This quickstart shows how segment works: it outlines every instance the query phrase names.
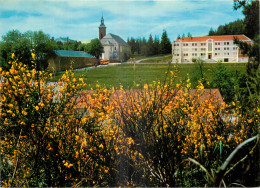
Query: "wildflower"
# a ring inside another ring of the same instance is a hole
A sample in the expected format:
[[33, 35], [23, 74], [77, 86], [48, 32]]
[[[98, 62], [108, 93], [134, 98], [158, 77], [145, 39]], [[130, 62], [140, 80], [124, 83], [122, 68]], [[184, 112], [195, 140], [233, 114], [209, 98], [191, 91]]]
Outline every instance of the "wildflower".
[[36, 111], [38, 111], [39, 110], [39, 106], [35, 106]]
[[35, 59], [36, 55], [33, 53], [31, 53], [32, 58]]
[[103, 149], [104, 147], [102, 143], [101, 145], [100, 143], [99, 148]]
[[145, 90], [148, 90], [148, 84], [145, 84], [144, 87]]

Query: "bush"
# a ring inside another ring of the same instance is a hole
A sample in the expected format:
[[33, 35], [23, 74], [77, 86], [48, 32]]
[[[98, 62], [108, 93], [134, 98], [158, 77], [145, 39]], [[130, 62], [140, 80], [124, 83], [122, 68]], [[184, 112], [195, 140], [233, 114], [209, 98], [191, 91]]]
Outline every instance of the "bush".
[[[1, 186], [8, 186], [219, 186], [218, 177], [218, 169], [237, 145], [249, 138], [258, 134], [259, 120], [259, 103], [257, 100], [251, 110], [243, 110], [239, 101], [231, 102], [232, 105], [222, 104], [213, 97], [205, 98], [201, 97], [205, 91], [202, 81], [198, 81], [197, 92], [193, 93], [190, 91], [191, 85], [189, 78], [182, 83], [175, 84], [176, 71], [169, 71], [169, 76], [164, 83], [158, 82], [148, 85], [146, 84], [135, 90], [124, 90], [121, 85], [120, 89], [110, 91], [97, 85], [97, 91], [83, 91], [83, 79], [76, 79], [72, 71], [67, 71], [57, 83], [53, 84], [46, 81], [52, 74], [31, 69], [13, 58], [9, 71], [1, 71], [0, 121], [1, 127]], [[258, 158], [257, 152], [252, 152], [257, 148], [255, 142], [251, 142], [248, 148], [243, 148], [230, 163], [227, 173], [223, 177], [225, 184], [230, 186], [236, 183], [253, 186], [257, 185], [256, 179], [258, 166], [254, 164]], [[232, 170], [239, 167], [241, 169], [239, 175]]]

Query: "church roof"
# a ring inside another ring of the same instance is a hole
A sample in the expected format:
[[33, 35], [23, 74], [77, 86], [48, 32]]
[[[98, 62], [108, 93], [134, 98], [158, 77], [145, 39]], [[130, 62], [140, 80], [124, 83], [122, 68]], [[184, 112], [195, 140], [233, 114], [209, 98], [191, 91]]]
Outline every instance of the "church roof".
[[101, 42], [104, 41], [106, 40], [104, 39], [111, 39], [112, 38], [113, 39], [118, 43], [122, 45], [129, 46], [120, 36], [115, 35], [111, 33], [108, 34], [104, 37], [102, 38]]
[[65, 50], [54, 50], [54, 51], [58, 56], [63, 57], [83, 57], [94, 58], [93, 56], [83, 51], [79, 51]]
[[106, 27], [104, 23], [104, 20], [102, 15], [101, 22], [101, 23], [99, 27]]

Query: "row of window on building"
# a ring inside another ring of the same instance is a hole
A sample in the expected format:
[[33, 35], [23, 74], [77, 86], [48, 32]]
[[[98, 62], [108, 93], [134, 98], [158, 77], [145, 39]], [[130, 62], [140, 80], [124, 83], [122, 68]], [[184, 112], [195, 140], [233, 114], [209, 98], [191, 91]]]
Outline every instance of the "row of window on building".
[[[215, 56], [220, 56], [221, 55], [228, 56], [232, 54], [233, 55], [237, 55], [237, 52], [229, 53], [230, 52], [226, 52], [222, 53], [215, 53]], [[206, 53], [196, 53], [190, 53], [191, 56], [196, 56], [194, 57], [198, 56], [200, 55], [199, 54], [201, 55], [200, 56], [206, 56]], [[184, 53], [183, 56], [185, 57], [189, 56], [189, 53]], [[181, 55], [179, 54], [174, 54], [174, 56], [178, 56], [177, 57]]]
[[[182, 46], [189, 46], [189, 44], [191, 44], [191, 46], [198, 46], [196, 45], [200, 44], [200, 46], [206, 46], [206, 43], [184, 43], [183, 42]], [[225, 42], [222, 44], [227, 45], [232, 45], [235, 43], [231, 42]], [[215, 45], [221, 45], [221, 43], [219, 42], [215, 42]], [[181, 46], [179, 45], [181, 44], [178, 43], [174, 44], [174, 46]]]
[[[231, 49], [236, 50], [237, 50], [238, 47], [228, 48], [230, 47], [225, 47], [223, 48], [215, 48], [215, 51], [222, 50], [233, 50]], [[194, 48], [190, 49], [188, 48], [184, 48], [183, 51], [190, 51], [190, 50], [194, 51], [198, 51], [199, 48]], [[206, 48], [200, 48], [200, 51], [206, 51]], [[175, 51], [179, 51], [179, 49], [175, 49]]]

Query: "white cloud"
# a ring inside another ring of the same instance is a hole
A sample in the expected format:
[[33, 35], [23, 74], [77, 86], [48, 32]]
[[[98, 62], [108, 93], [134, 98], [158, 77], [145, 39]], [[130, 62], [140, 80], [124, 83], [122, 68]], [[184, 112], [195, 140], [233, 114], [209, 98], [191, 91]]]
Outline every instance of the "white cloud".
[[[200, 27], [206, 30], [211, 27], [216, 28], [217, 26], [243, 17], [241, 13], [232, 11], [233, 0], [227, 0], [161, 0], [150, 1], [146, 0], [140, 1], [126, 0], [45, 0], [41, 1], [29, 0], [14, 0], [0, 1], [0, 35], [4, 35], [8, 31], [12, 29], [17, 29], [23, 32], [29, 30], [41, 30], [55, 37], [64, 36], [68, 36], [74, 39], [89, 40], [98, 36], [98, 28], [102, 11], [105, 19], [105, 24], [107, 27], [107, 31], [121, 36], [125, 39], [128, 37], [148, 37], [150, 33], [153, 35], [160, 35], [165, 28], [169, 36], [175, 37], [179, 34], [186, 33]], [[11, 15], [5, 17], [1, 16], [1, 12], [9, 13], [8, 11], [20, 13]]]

